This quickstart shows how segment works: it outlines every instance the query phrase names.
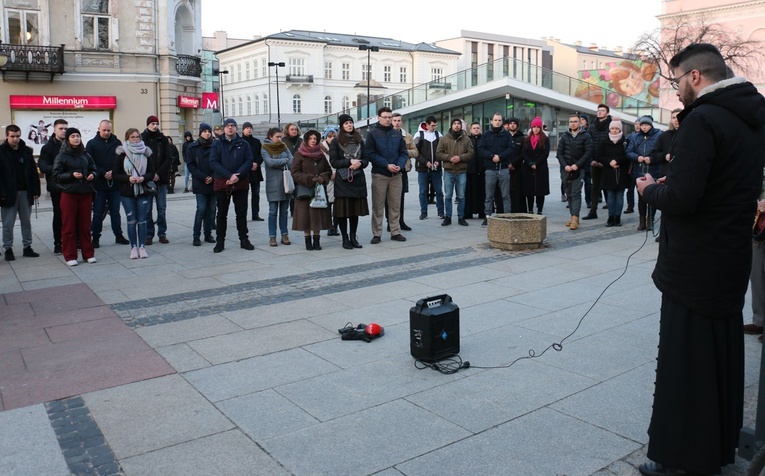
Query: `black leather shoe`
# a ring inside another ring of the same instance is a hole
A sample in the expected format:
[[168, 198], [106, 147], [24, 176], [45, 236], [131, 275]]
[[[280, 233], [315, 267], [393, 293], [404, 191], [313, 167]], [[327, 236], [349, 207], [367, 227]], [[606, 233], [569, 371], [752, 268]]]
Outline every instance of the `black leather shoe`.
[[250, 241], [245, 239], [240, 241], [240, 247], [243, 249], [251, 251], [255, 249], [254, 245], [252, 245]]
[[39, 253], [35, 252], [31, 247], [27, 247], [23, 249], [23, 256], [26, 257], [40, 257]]
[[328, 231], [327, 236], [339, 236], [340, 234], [338, 230], [336, 229], [331, 229], [329, 230]]
[[445, 218], [444, 218], [441, 224], [441, 226], [448, 226], [452, 224], [452, 222], [451, 218], [447, 218], [449, 217]]
[[115, 244], [126, 245], [130, 244], [130, 243], [123, 235], [119, 235], [115, 237]]
[[100, 248], [100, 238], [94, 237], [92, 239], [92, 245], [94, 249], [96, 249]]
[[377, 236], [375, 236], [371, 239], [370, 243], [373, 244], [377, 244], [381, 243], [381, 237]]
[[353, 249], [353, 247], [349, 239], [345, 238], [347, 239], [343, 239], [342, 246], [345, 249], [349, 250]]
[[624, 212], [625, 214], [629, 214], [634, 213], [634, 208], [632, 206], [628, 206], [628, 207]]
[[201, 240], [198, 238], [194, 238], [193, 241], [193, 246], [201, 246], [202, 244]]
[[586, 220], [597, 219], [598, 217], [596, 212], [590, 211], [586, 216], [582, 218], [582, 220]]
[[206, 235], [204, 239], [204, 242], [209, 243], [216, 243], [216, 240], [210, 235]]
[[463, 218], [459, 218], [461, 219], [458, 219], [458, 224], [462, 226], [469, 226], [468, 222]]
[[658, 463], [651, 461], [641, 464], [638, 468], [640, 473], [645, 476], [670, 476], [689, 475], [690, 473], [669, 468], [666, 467]]
[[427, 219], [427, 215], [426, 213], [422, 213], [419, 217], [420, 220], [424, 220]]
[[15, 256], [13, 250], [10, 248], [9, 248], [5, 250], [4, 257], [5, 261], [13, 261], [15, 260]]
[[217, 243], [213, 250], [214, 253], [219, 253], [223, 251], [224, 249], [224, 244], [222, 243]]
[[395, 241], [402, 242], [406, 241], [406, 239], [403, 235], [399, 234], [391, 236], [391, 240]]
[[62, 248], [61, 244], [54, 244], [54, 255], [61, 255], [62, 253]]
[[252, 217], [252, 221], [263, 221], [265, 220], [257, 215]]
[[353, 248], [359, 249], [363, 248], [361, 244], [358, 241], [358, 237], [355, 235], [351, 235], [350, 237], [350, 241]]
[[413, 229], [406, 224], [407, 223], [402, 222], [400, 222], [400, 229], [404, 231], [410, 231]]

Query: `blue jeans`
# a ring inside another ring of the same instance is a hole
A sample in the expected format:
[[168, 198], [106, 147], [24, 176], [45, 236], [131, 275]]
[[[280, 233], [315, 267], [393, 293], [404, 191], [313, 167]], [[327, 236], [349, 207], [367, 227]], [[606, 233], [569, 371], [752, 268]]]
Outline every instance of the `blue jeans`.
[[157, 184], [157, 192], [154, 198], [149, 195], [149, 204], [147, 212], [147, 237], [153, 238], [155, 235], [155, 222], [153, 218], [153, 204], [156, 199], [157, 206], [157, 219], [156, 221], [158, 236], [165, 236], [167, 229], [166, 213], [167, 195], [167, 184]]
[[269, 200], [269, 214], [268, 218], [269, 238], [276, 238], [277, 213], [278, 211], [279, 223], [279, 227], [282, 235], [287, 235], [288, 233], [287, 222], [288, 218], [287, 214], [289, 206], [289, 200], [285, 200], [274, 202]]
[[185, 185], [185, 190], [189, 190], [189, 184], [190, 172], [187, 166], [185, 165], [184, 165]]
[[195, 239], [200, 238], [203, 222], [204, 224], [204, 233], [206, 237], [212, 235], [212, 226], [215, 218], [216, 206], [216, 195], [199, 193], [195, 194], [196, 200], [196, 210], [193, 228], [193, 238]]
[[421, 213], [427, 215], [428, 199], [428, 179], [430, 178], [433, 184], [434, 190], [436, 194], [436, 202], [438, 215], [443, 215], [444, 211], [444, 202], [442, 178], [441, 170], [439, 169], [438, 171], [418, 172], [419, 198]]
[[465, 192], [467, 180], [466, 173], [452, 173], [448, 172], [444, 172], [445, 204], [445, 218], [452, 218], [452, 197], [453, 191], [455, 192], [458, 200], [457, 211], [458, 220], [464, 218], [465, 204]]
[[608, 207], [608, 212], [609, 216], [621, 217], [624, 200], [624, 189], [620, 190], [607, 190], [606, 193], [607, 195], [606, 200]]
[[91, 227], [91, 235], [95, 238], [100, 238], [102, 232], [104, 217], [104, 211], [108, 201], [109, 214], [110, 218], [112, 231], [116, 237], [123, 235], [121, 224], [120, 208], [121, 198], [119, 190], [96, 190], [95, 200], [93, 204], [93, 217]]
[[503, 204], [504, 212], [508, 214], [511, 210], [510, 191], [510, 179], [509, 170], [505, 167], [498, 170], [494, 169], [487, 169], [484, 174], [485, 180], [485, 199], [484, 204], [486, 216], [490, 216], [493, 211], [495, 190], [498, 182]]
[[[149, 196], [145, 194], [137, 197], [121, 197], [121, 202], [126, 214], [128, 237], [131, 247], [143, 246], [147, 235], [147, 226], [145, 218], [147, 217], [151, 201]], [[137, 217], [143, 217], [143, 220], [138, 221]]]

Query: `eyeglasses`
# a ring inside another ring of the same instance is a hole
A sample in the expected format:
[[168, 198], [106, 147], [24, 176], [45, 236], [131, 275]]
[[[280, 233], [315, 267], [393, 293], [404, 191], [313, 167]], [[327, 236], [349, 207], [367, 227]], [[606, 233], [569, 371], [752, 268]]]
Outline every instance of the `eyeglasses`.
[[392, 116], [378, 116], [382, 119], [392, 119]]
[[670, 81], [670, 84], [673, 89], [678, 90], [679, 88], [679, 80], [693, 71], [693, 68], [685, 73], [675, 78]]

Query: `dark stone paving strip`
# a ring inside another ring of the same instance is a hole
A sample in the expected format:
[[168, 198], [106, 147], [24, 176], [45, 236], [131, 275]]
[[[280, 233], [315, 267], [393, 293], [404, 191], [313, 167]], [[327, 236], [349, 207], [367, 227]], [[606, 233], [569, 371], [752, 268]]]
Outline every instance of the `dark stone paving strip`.
[[113, 452], [97, 424], [92, 417], [82, 397], [78, 396], [45, 403], [47, 412], [63, 455], [72, 474], [79, 475], [120, 475], [124, 474]]
[[[139, 300], [116, 304], [112, 307], [128, 326], [135, 328], [181, 321], [207, 315], [252, 308], [341, 292], [360, 287], [367, 287], [483, 265], [490, 262], [507, 260], [542, 251], [538, 250], [515, 252], [494, 251], [487, 244], [441, 252], [315, 272], [269, 280], [266, 284], [256, 281], [230, 286], [226, 288], [178, 294], [154, 299]], [[551, 234], [547, 241], [549, 249], [563, 249], [603, 240], [634, 234], [633, 230], [625, 228], [615, 230], [603, 228], [589, 228], [576, 233], [562, 231]]]

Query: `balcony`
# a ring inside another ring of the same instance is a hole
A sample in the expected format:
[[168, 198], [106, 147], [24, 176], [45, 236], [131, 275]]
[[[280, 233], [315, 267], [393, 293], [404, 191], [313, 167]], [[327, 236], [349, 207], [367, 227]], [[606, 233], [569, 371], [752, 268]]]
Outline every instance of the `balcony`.
[[201, 78], [202, 72], [201, 57], [179, 54], [178, 53], [176, 63], [176, 70], [179, 75]]
[[17, 72], [23, 73], [28, 82], [31, 73], [41, 73], [50, 74], [51, 82], [55, 74], [64, 74], [64, 45], [57, 47], [26, 45], [2, 43], [0, 46], [0, 54], [7, 55], [7, 62], [4, 67], [0, 68], [4, 82], [6, 78], [6, 73]]
[[313, 75], [287, 75], [285, 81], [288, 83], [313, 83], [314, 79]]

